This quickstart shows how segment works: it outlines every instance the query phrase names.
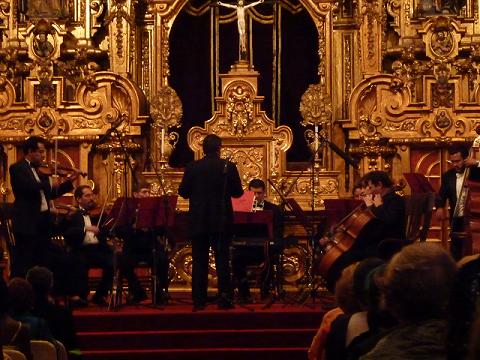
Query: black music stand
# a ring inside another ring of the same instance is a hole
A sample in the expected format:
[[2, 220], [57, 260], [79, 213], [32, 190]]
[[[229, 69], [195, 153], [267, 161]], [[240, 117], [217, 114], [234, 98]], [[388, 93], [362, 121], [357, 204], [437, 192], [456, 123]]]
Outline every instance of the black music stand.
[[167, 254], [169, 245], [167, 236], [169, 227], [174, 225], [175, 210], [178, 198], [178, 195], [164, 195], [157, 197], [138, 198], [138, 204], [136, 222], [136, 229], [149, 229], [152, 242], [152, 264], [151, 271], [153, 283], [152, 294], [152, 302], [155, 306], [157, 297], [157, 276], [157, 250], [158, 252], [156, 235], [159, 231], [162, 233], [164, 250]]

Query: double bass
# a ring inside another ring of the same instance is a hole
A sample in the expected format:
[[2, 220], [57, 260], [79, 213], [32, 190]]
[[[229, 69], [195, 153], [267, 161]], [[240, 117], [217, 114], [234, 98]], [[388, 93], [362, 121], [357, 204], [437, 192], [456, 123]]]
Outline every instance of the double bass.
[[[471, 170], [470, 167], [466, 167], [462, 187], [457, 199], [456, 205], [453, 212], [452, 219], [458, 216], [462, 204], [465, 204], [464, 209], [464, 217], [463, 232], [456, 232], [452, 230], [451, 237], [455, 237], [461, 241], [467, 242], [465, 247], [466, 253], [464, 255], [480, 253], [480, 181], [469, 179]], [[478, 135], [473, 142], [469, 156], [475, 158], [480, 148], [480, 124], [475, 129], [475, 131]], [[451, 225], [451, 230], [453, 227], [453, 222]]]

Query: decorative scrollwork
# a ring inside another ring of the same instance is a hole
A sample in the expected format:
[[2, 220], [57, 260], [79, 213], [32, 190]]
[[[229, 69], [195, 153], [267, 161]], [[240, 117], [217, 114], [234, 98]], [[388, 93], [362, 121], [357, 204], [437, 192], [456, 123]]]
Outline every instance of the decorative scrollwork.
[[[192, 254], [192, 249], [190, 245], [186, 245], [176, 252], [174, 256], [172, 261], [175, 267], [176, 271], [178, 277], [187, 283], [191, 285], [192, 279], [192, 269], [193, 265]], [[216, 286], [217, 277], [216, 276], [215, 264], [213, 252], [210, 249], [209, 254], [209, 258], [208, 281], [210, 286]]]
[[169, 86], [162, 86], [152, 99], [150, 103], [151, 114], [153, 121], [152, 126], [167, 129], [171, 127], [177, 127], [181, 125], [181, 119], [183, 115], [182, 103], [181, 103], [180, 99], [174, 89]]
[[253, 95], [252, 91], [242, 84], [237, 85], [232, 87], [227, 94], [227, 107], [226, 105], [227, 116], [226, 120], [227, 122], [229, 134], [238, 137], [242, 137], [252, 130], [251, 126], [253, 122]]
[[324, 124], [331, 121], [332, 106], [329, 95], [326, 92], [324, 87], [319, 84], [311, 84], [302, 96], [300, 104], [300, 112], [303, 119], [301, 123], [303, 126]]

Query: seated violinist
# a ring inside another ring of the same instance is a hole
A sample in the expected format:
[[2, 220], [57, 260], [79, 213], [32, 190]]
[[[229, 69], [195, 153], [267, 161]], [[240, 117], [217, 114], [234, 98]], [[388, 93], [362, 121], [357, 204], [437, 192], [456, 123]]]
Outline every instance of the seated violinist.
[[[358, 196], [364, 201], [364, 208], [360, 211], [365, 211], [369, 212], [373, 219], [366, 224], [361, 230], [350, 249], [338, 258], [333, 264], [329, 270], [327, 277], [327, 287], [332, 290], [343, 269], [350, 264], [371, 257], [376, 257], [380, 256], [378, 247], [381, 242], [388, 239], [404, 239], [405, 235], [405, 203], [403, 198], [396, 193], [392, 181], [386, 172], [382, 171], [371, 171], [362, 178], [361, 183], [364, 191], [360, 191]], [[328, 236], [319, 241], [323, 246], [328, 240]]]
[[[146, 299], [146, 295], [144, 291], [141, 287], [137, 277], [134, 272], [134, 269], [139, 263], [144, 262], [152, 266], [152, 274], [155, 274], [156, 279], [156, 294], [152, 294], [154, 304], [166, 304], [169, 298], [168, 293], [169, 280], [168, 276], [169, 262], [167, 245], [161, 242], [163, 238], [158, 232], [151, 229], [137, 229], [134, 224], [123, 231], [127, 232], [122, 236], [125, 240], [123, 251], [124, 263], [124, 275], [127, 279], [129, 283], [131, 294], [129, 301], [133, 303], [137, 303]], [[135, 198], [140, 199], [150, 197], [150, 191], [149, 186], [146, 182], [142, 181], [133, 184], [133, 194]]]
[[255, 196], [254, 205], [254, 211], [268, 210], [273, 212], [273, 225], [274, 245], [267, 244], [263, 247], [240, 247], [234, 249], [232, 261], [233, 269], [233, 275], [238, 287], [238, 298], [239, 302], [244, 303], [251, 301], [251, 298], [246, 269], [248, 265], [263, 263], [263, 267], [260, 277], [261, 289], [261, 298], [262, 300], [268, 297], [273, 286], [274, 276], [274, 265], [279, 263], [279, 255], [283, 248], [283, 214], [279, 206], [265, 200], [265, 183], [260, 179], [252, 179], [249, 184], [249, 191], [253, 191]]
[[74, 191], [74, 196], [79, 208], [72, 216], [65, 220], [65, 234], [64, 232], [65, 243], [69, 248], [75, 263], [75, 275], [74, 284], [76, 284], [76, 292], [82, 299], [86, 300], [89, 293], [88, 278], [88, 272], [91, 267], [98, 267], [102, 269], [102, 276], [95, 294], [91, 300], [98, 305], [106, 305], [106, 297], [112, 286], [113, 276], [113, 255], [112, 250], [107, 243], [105, 235], [101, 232], [99, 227], [93, 224], [89, 212], [96, 207], [95, 197], [91, 188], [86, 185], [81, 185]]

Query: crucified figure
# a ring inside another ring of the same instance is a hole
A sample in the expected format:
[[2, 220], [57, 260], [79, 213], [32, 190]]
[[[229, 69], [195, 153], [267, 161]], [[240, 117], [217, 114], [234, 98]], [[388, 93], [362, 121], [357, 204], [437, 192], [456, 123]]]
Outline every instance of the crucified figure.
[[217, 0], [217, 5], [229, 8], [236, 9], [237, 17], [237, 21], [239, 36], [239, 41], [241, 57], [242, 60], [246, 60], [247, 49], [246, 42], [246, 33], [245, 14], [245, 10], [249, 8], [257, 5], [264, 2], [264, 0], [259, 0], [249, 4], [245, 5], [243, 0], [238, 0], [237, 5], [227, 4]]

